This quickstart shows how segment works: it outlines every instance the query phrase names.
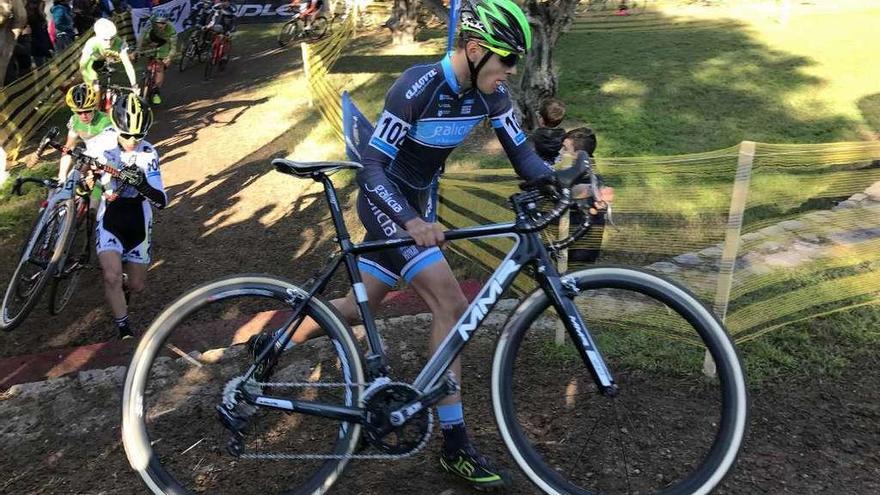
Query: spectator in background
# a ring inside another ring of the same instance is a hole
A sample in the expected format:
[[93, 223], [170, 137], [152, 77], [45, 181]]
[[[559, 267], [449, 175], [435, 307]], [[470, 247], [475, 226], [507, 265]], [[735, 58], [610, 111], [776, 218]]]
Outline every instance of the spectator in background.
[[98, 0], [98, 9], [100, 17], [107, 18], [111, 18], [115, 11], [114, 3], [110, 0]]
[[63, 50], [73, 42], [75, 34], [73, 11], [69, 4], [69, 0], [54, 0], [54, 3], [50, 10], [55, 29], [55, 48], [56, 52]]
[[5, 81], [7, 73], [7, 68], [13, 55], [14, 50], [17, 45], [17, 40], [23, 30], [27, 25], [27, 14], [23, 0], [0, 0], [0, 85]]
[[[606, 208], [606, 203], [610, 204], [613, 199], [613, 189], [602, 186], [601, 189], [603, 201], [597, 202], [593, 197], [588, 200], [589, 210], [585, 212], [580, 210], [572, 210], [570, 214], [570, 230], [577, 229], [586, 219], [589, 214], [590, 226], [585, 235], [573, 246], [568, 249], [569, 263], [587, 263], [592, 264], [596, 262], [600, 253], [606, 222], [605, 216], [599, 210]], [[565, 135], [563, 142], [563, 151], [573, 156], [579, 151], [585, 151], [591, 159], [597, 146], [597, 139], [593, 130], [587, 127], [581, 127], [568, 131]]]
[[28, 0], [26, 7], [29, 27], [31, 32], [31, 55], [36, 66], [41, 66], [53, 56], [53, 46], [48, 31], [48, 24], [44, 13], [43, 0]]
[[72, 0], [73, 2], [72, 6], [74, 19], [74, 25], [77, 35], [81, 36], [89, 30], [93, 26], [96, 19], [95, 6], [94, 2], [91, 0]]
[[538, 127], [531, 133], [530, 137], [537, 155], [551, 166], [557, 162], [565, 134], [565, 130], [559, 127], [565, 116], [565, 105], [561, 100], [554, 98], [546, 98], [541, 103], [538, 114]]

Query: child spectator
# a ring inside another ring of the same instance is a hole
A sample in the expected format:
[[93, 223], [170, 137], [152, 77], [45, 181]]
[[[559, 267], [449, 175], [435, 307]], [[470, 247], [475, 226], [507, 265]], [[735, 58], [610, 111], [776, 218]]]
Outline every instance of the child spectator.
[[548, 98], [543, 100], [539, 109], [538, 120], [538, 126], [531, 134], [531, 139], [537, 154], [546, 162], [551, 165], [555, 163], [559, 157], [563, 139], [565, 135], [564, 129], [558, 127], [561, 123], [565, 116], [565, 105], [561, 100], [554, 98]]
[[[589, 198], [590, 211], [572, 210], [570, 216], [570, 230], [574, 231], [585, 221], [585, 215], [589, 214], [590, 226], [584, 236], [572, 247], [568, 249], [569, 263], [595, 263], [599, 255], [605, 226], [605, 216], [594, 209], [595, 199]], [[593, 130], [587, 127], [580, 127], [569, 131], [564, 135], [562, 147], [566, 153], [573, 155], [580, 151], [584, 151], [592, 158], [597, 145], [597, 139]], [[610, 202], [611, 196], [603, 198]]]

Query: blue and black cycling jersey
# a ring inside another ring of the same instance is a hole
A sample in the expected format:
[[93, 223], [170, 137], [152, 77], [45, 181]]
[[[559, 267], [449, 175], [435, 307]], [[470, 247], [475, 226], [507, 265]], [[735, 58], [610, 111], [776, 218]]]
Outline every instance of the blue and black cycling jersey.
[[[357, 177], [360, 188], [357, 206], [358, 214], [366, 229], [365, 240], [383, 240], [407, 236], [402, 226], [409, 220], [418, 217], [428, 222], [437, 222], [437, 185], [447, 157], [467, 136], [473, 127], [488, 117], [503, 147], [519, 175], [530, 180], [551, 173], [551, 169], [533, 150], [516, 120], [507, 88], [502, 86], [493, 94], [485, 95], [476, 89], [462, 90], [458, 84], [448, 56], [437, 63], [412, 67], [404, 72], [387, 93], [385, 107], [374, 130], [365, 125], [348, 135], [347, 150], [364, 165]], [[402, 278], [409, 282], [421, 271], [445, 258], [438, 247], [414, 246], [366, 254], [359, 257], [359, 268], [392, 287]], [[360, 121], [359, 117], [345, 124], [349, 127]]]
[[405, 71], [387, 93], [384, 109], [361, 158], [364, 167], [358, 174], [358, 182], [368, 199], [399, 225], [423, 213], [421, 199], [440, 177], [447, 157], [467, 136], [476, 125], [488, 117], [517, 174], [529, 180], [548, 174], [552, 171], [530, 146], [516, 118], [507, 88], [503, 85], [487, 96], [474, 87], [463, 91], [456, 79], [448, 55], [437, 63], [415, 66]]

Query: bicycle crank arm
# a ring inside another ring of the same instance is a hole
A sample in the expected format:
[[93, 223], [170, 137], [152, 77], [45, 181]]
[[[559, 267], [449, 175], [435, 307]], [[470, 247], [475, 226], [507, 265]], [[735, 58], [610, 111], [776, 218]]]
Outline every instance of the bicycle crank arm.
[[445, 397], [454, 393], [460, 389], [457, 384], [452, 378], [447, 376], [445, 380], [429, 392], [390, 414], [389, 418], [391, 425], [397, 427], [401, 426], [414, 416], [426, 408], [430, 407]]

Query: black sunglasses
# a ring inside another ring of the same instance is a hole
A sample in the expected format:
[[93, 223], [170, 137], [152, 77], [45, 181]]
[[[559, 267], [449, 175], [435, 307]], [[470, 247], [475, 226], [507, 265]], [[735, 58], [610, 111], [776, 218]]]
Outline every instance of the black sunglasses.
[[498, 55], [499, 59], [501, 63], [508, 67], [513, 67], [518, 63], [519, 54], [515, 53], [511, 53], [505, 56]]
[[87, 110], [83, 111], [78, 111], [74, 112], [78, 115], [81, 115], [93, 113], [95, 111], [93, 110]]
[[124, 133], [119, 133], [119, 136], [124, 139], [128, 140], [133, 138], [139, 140], [144, 138], [145, 134], [145, 133], [134, 134]]

